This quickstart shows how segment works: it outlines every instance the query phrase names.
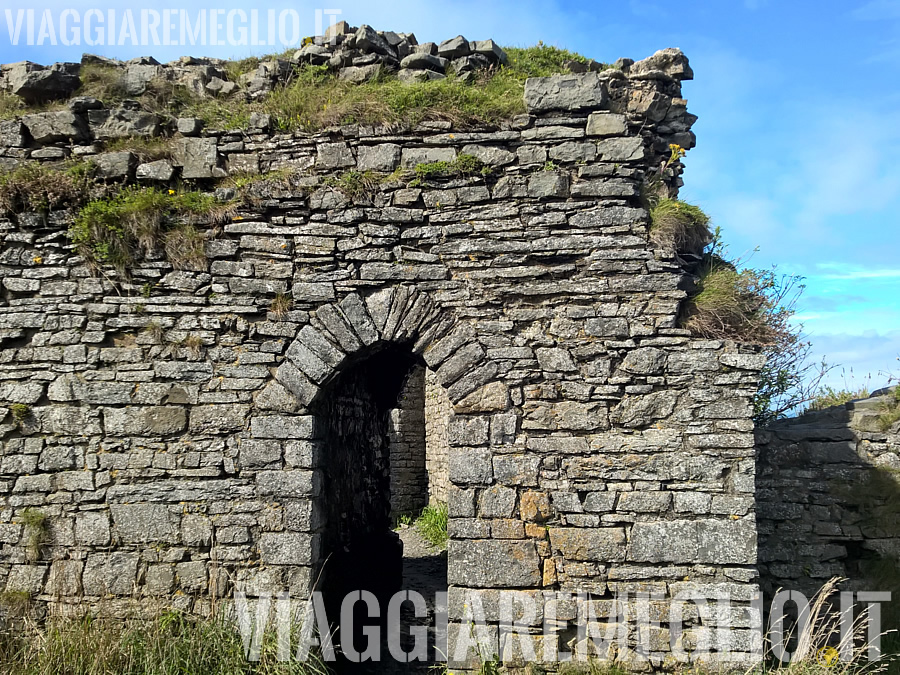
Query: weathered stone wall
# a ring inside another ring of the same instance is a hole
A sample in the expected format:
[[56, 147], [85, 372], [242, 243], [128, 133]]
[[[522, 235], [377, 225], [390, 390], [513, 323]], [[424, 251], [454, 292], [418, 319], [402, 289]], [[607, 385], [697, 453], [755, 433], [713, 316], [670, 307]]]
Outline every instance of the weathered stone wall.
[[449, 486], [448, 462], [449, 454], [449, 422], [453, 408], [447, 393], [437, 380], [437, 375], [427, 368], [425, 374], [425, 397], [426, 443], [425, 454], [428, 479], [428, 491], [429, 501], [447, 505]]
[[401, 392], [397, 407], [390, 412], [390, 438], [391, 502], [393, 515], [418, 513], [428, 502], [428, 492], [429, 478], [426, 460], [425, 367], [417, 366], [411, 371]]
[[[757, 491], [760, 575], [764, 591], [770, 594], [783, 587], [811, 594], [832, 576], [847, 577], [851, 589], [873, 591], [896, 590], [896, 573], [885, 576], [876, 572], [879, 559], [895, 564], [900, 552], [897, 501], [900, 485], [896, 478], [900, 465], [900, 428], [896, 423], [884, 430], [880, 420], [892, 398], [886, 391], [871, 398], [781, 421], [757, 433], [758, 460]], [[875, 587], [887, 583], [890, 587]]]
[[[395, 407], [399, 387], [362, 391], [357, 369], [389, 350], [431, 369], [454, 409], [448, 427], [449, 576], [452, 631], [464, 626], [464, 594], [475, 593], [495, 618], [498, 588], [528, 593], [586, 591], [602, 601], [627, 592], [652, 589], [665, 599], [687, 589], [709, 599], [727, 594], [745, 606], [756, 590], [755, 470], [750, 401], [762, 359], [729, 343], [695, 340], [676, 323], [686, 274], [677, 255], [650, 245], [648, 214], [640, 199], [641, 184], [671, 155], [669, 144], [694, 145], [680, 83], [691, 73], [681, 52], [667, 50], [639, 63], [601, 72], [529, 80], [524, 91], [528, 113], [492, 130], [457, 130], [437, 121], [412, 129], [348, 126], [313, 135], [275, 135], [261, 116], [245, 131], [184, 136], [173, 166], [136, 166], [136, 176], [209, 180], [232, 170], [294, 168], [302, 174], [261, 188], [226, 224], [204, 226], [207, 263], [197, 270], [174, 270], [162, 256], [150, 257], [118, 281], [111, 270], [93, 276], [64, 236], [73, 213], [23, 214], [0, 223], [3, 296], [0, 306], [0, 542], [0, 586], [29, 592], [56, 612], [84, 606], [116, 616], [145, 606], [148, 597], [203, 612], [211, 594], [289, 589], [296, 596], [306, 594], [328, 552], [344, 545], [344, 517], [380, 523], [386, 498], [376, 478], [385, 470], [377, 455], [388, 429], [369, 415]], [[3, 127], [6, 159], [96, 153], [94, 126], [74, 107], [65, 119], [41, 117]], [[388, 180], [369, 193], [348, 195], [327, 181], [350, 169], [383, 171], [457, 157], [462, 152], [481, 158], [490, 171], [418, 185]], [[48, 516], [49, 534], [34, 552], [24, 518], [28, 507]], [[373, 472], [355, 472], [350, 456], [327, 459], [340, 438], [351, 438]], [[685, 645], [717, 627], [722, 616], [694, 618]], [[652, 661], [659, 666], [670, 649], [666, 623], [654, 635]], [[291, 292], [295, 306], [285, 313], [268, 311], [275, 295]], [[348, 477], [359, 489], [336, 498], [326, 484]], [[34, 133], [44, 122], [75, 125], [79, 132]], [[731, 646], [747, 653], [752, 637], [742, 623]], [[575, 618], [575, 605], [561, 599], [559, 619]], [[677, 170], [662, 177], [677, 188]]]

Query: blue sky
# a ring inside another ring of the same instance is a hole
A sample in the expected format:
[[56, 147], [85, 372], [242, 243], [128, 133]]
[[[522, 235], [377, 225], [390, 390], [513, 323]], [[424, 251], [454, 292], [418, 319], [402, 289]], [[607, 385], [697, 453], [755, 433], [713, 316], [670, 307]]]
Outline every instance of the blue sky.
[[[687, 155], [683, 198], [701, 205], [721, 228], [732, 254], [744, 256], [756, 267], [776, 265], [783, 273], [804, 275], [807, 287], [798, 311], [818, 356], [841, 366], [830, 374], [831, 384], [858, 386], [871, 374], [871, 386], [881, 386], [889, 372], [900, 376], [900, 222], [900, 0], [777, 2], [773, 0], [683, 0], [677, 3], [642, 0], [600, 1], [509, 0], [444, 2], [368, 1], [329, 2], [352, 24], [369, 23], [379, 29], [415, 32], [420, 41], [445, 39], [460, 33], [471, 39], [493, 38], [502, 44], [526, 46], [541, 40], [607, 62], [623, 56], [641, 59], [666, 46], [679, 46], [690, 58], [696, 79], [683, 87], [691, 111], [701, 117], [695, 126], [699, 145]], [[193, 3], [153, 2], [13, 2], [0, 9], [75, 10], [122, 8], [296, 9], [305, 35], [313, 32], [315, 9], [326, 4], [305, 2], [223, 2]], [[126, 58], [149, 53], [164, 61], [185, 54], [233, 57], [268, 50], [245, 47], [127, 47], [90, 48], [105, 55]], [[11, 47], [5, 17], [0, 16], [0, 62], [78, 60], [85, 47]]]

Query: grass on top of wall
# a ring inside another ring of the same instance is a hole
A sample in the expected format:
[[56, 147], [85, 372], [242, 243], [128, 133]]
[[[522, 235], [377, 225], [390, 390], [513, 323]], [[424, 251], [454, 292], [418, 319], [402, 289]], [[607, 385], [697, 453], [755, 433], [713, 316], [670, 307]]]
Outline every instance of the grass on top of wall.
[[[150, 81], [147, 92], [137, 97], [144, 109], [171, 117], [199, 116], [209, 128], [229, 130], [247, 126], [251, 113], [262, 112], [272, 114], [279, 130], [313, 132], [329, 126], [348, 124], [415, 124], [428, 120], [448, 120], [458, 126], [491, 125], [525, 112], [523, 97], [525, 80], [529, 77], [539, 77], [568, 72], [568, 62], [586, 63], [588, 59], [576, 53], [541, 44], [526, 48], [507, 47], [508, 64], [483, 71], [470, 81], [450, 74], [446, 79], [427, 82], [402, 83], [391, 73], [364, 84], [354, 84], [340, 79], [323, 66], [301, 66], [296, 68], [292, 78], [260, 101], [246, 101], [240, 94], [223, 98], [198, 96], [182, 85], [160, 79]], [[114, 106], [126, 97], [121, 82], [125, 70], [104, 64], [87, 64], [82, 67], [82, 85], [75, 95], [98, 97], [108, 106]], [[13, 95], [0, 91], [0, 119], [42, 110], [62, 108], [63, 103], [28, 109]], [[288, 53], [266, 57], [245, 59], [227, 64], [224, 71], [234, 81], [269, 58], [290, 58]]]

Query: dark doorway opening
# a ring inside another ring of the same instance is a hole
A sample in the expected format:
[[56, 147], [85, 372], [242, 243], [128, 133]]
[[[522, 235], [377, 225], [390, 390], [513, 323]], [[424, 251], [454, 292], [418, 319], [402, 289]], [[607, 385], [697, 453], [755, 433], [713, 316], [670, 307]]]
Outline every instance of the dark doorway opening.
[[[393, 665], [401, 666], [406, 671], [428, 668], [429, 663], [395, 664], [387, 649], [387, 607], [392, 596], [400, 590], [415, 591], [425, 597], [429, 615], [415, 618], [411, 603], [405, 602], [401, 608], [401, 646], [407, 653], [411, 648], [410, 627], [418, 625], [429, 626], [429, 662], [433, 657], [435, 593], [447, 590], [446, 551], [432, 550], [412, 527], [398, 527], [400, 520], [408, 521], [429, 502], [430, 494], [446, 487], [446, 477], [430, 479], [429, 468], [444, 469], [439, 460], [426, 461], [426, 388], [424, 363], [406, 349], [385, 344], [343, 370], [325, 393], [315, 411], [322, 424], [324, 443], [322, 455], [323, 487], [321, 502], [325, 526], [322, 536], [324, 568], [320, 584], [330, 622], [336, 627], [344, 598], [355, 591], [370, 591], [379, 601], [381, 619], [368, 619], [363, 603], [356, 604], [354, 618], [354, 649], [363, 650], [367, 640], [362, 631], [365, 626], [380, 626], [382, 641], [380, 663], [355, 664], [341, 657], [337, 665], [338, 672], [388, 672]], [[350, 638], [346, 630], [334, 638], [340, 654], [340, 641]]]

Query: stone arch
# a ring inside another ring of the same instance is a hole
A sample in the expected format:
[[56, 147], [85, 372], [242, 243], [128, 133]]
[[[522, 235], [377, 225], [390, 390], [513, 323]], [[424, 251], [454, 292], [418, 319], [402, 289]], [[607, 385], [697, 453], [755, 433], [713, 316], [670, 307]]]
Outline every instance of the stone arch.
[[[282, 471], [258, 471], [256, 481], [258, 498], [276, 504], [283, 512], [279, 530], [261, 533], [260, 545], [261, 565], [293, 569], [287, 576], [295, 580], [291, 590], [296, 593], [310, 592], [320, 575], [320, 567], [329, 554], [326, 532], [327, 499], [324, 471], [327, 429], [322, 407], [329, 392], [340, 378], [376, 355], [395, 349], [408, 354], [430, 368], [454, 405], [467, 400], [453, 415], [465, 430], [465, 412], [479, 412], [483, 392], [502, 389], [504, 395], [488, 394], [493, 399], [502, 399], [502, 410], [510, 406], [505, 386], [496, 381], [499, 370], [480, 343], [474, 326], [459, 321], [425, 292], [413, 286], [399, 285], [377, 290], [366, 296], [352, 291], [338, 301], [319, 306], [288, 347], [284, 361], [276, 370], [275, 377], [256, 397], [257, 410], [250, 422], [251, 443], [281, 442], [285, 459]], [[478, 454], [479, 461], [491, 463], [484, 448]], [[449, 440], [449, 445], [468, 445], [464, 439]]]

